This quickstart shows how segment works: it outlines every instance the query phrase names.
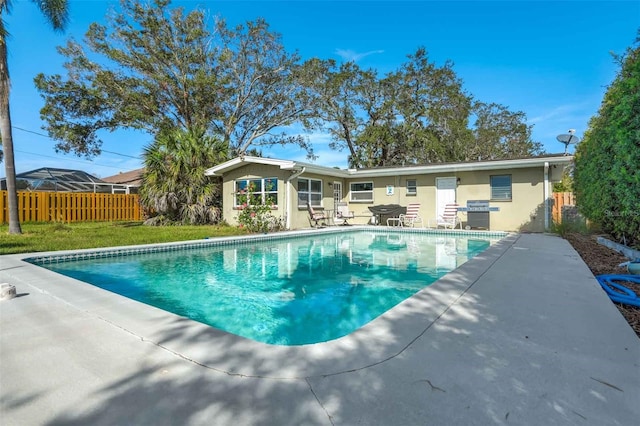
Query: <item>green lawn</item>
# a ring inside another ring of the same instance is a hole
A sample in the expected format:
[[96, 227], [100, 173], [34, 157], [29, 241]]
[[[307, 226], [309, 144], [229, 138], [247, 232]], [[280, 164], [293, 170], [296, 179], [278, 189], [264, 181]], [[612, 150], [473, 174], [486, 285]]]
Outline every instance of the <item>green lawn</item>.
[[8, 224], [0, 225], [0, 255], [7, 254], [104, 247], [182, 241], [234, 235], [243, 235], [247, 233], [236, 227], [222, 226], [145, 226], [140, 222], [88, 222], [71, 224], [53, 223], [21, 223], [23, 235], [8, 235]]

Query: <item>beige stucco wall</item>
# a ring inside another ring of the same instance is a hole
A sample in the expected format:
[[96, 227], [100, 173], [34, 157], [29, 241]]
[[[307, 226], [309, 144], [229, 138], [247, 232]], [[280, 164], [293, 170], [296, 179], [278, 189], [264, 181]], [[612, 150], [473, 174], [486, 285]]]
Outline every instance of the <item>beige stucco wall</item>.
[[[507, 174], [512, 176], [512, 201], [490, 201], [490, 207], [499, 207], [499, 211], [490, 213], [491, 230], [544, 232], [544, 172], [543, 167], [535, 168], [421, 175], [411, 176], [397, 176], [366, 179], [352, 179], [347, 181], [346, 189], [350, 182], [374, 181], [374, 201], [366, 203], [349, 203], [353, 210], [368, 211], [367, 207], [371, 205], [386, 204], [399, 204], [405, 206], [411, 203], [420, 203], [420, 215], [425, 223], [437, 216], [436, 207], [436, 179], [447, 177], [459, 178], [460, 182], [456, 190], [456, 197], [458, 204], [465, 206], [468, 200], [489, 200], [491, 194], [489, 182], [492, 175], [503, 175]], [[415, 178], [417, 185], [417, 195], [408, 195], [406, 189], [406, 181]], [[393, 185], [393, 195], [386, 195], [386, 185]], [[460, 218], [466, 223], [466, 213], [460, 213]], [[349, 197], [348, 191], [345, 195], [348, 201]]]
[[285, 212], [285, 185], [286, 179], [292, 174], [288, 171], [285, 171], [273, 166], [257, 164], [246, 165], [226, 173], [223, 180], [223, 219], [231, 225], [238, 225], [237, 218], [239, 211], [234, 206], [235, 181], [239, 179], [266, 178], [278, 178], [278, 194], [277, 207], [272, 211], [274, 216], [279, 218], [284, 216]]
[[[429, 217], [427, 206], [431, 205], [435, 203], [435, 190], [433, 187], [435, 181], [432, 175], [418, 175], [414, 176], [395, 176], [371, 178], [350, 179], [347, 185], [348, 189], [350, 182], [361, 182], [372, 181], [374, 184], [374, 198], [373, 202], [368, 202], [358, 203], [359, 207], [369, 213], [368, 206], [386, 204], [397, 204], [405, 206], [411, 203], [420, 203], [421, 207], [419, 213], [426, 223], [426, 218]], [[407, 195], [406, 186], [407, 179], [415, 179], [417, 187], [416, 195]], [[387, 195], [387, 186], [393, 186], [393, 195]], [[345, 198], [349, 199], [348, 191]]]
[[[540, 232], [544, 231], [544, 172], [543, 167], [535, 168], [472, 172], [463, 173], [459, 174], [461, 182], [457, 189], [457, 202], [465, 206], [468, 200], [489, 200], [491, 195], [489, 182], [492, 175], [504, 175], [508, 174], [512, 176], [512, 201], [490, 201], [490, 207], [498, 207], [499, 211], [490, 213], [491, 229], [507, 231], [525, 231]], [[466, 220], [466, 214], [461, 213], [462, 221]], [[551, 193], [551, 188], [549, 188], [549, 196]]]
[[[238, 209], [234, 207], [234, 201], [235, 181], [239, 179], [266, 178], [278, 178], [278, 195], [276, 208], [272, 211], [272, 215], [286, 222], [286, 207], [289, 196], [291, 208], [291, 229], [309, 228], [311, 224], [306, 206], [298, 206], [297, 177], [291, 181], [290, 190], [287, 189], [287, 180], [294, 173], [288, 170], [283, 170], [276, 166], [256, 164], [249, 164], [228, 172], [224, 175], [223, 184], [223, 219], [231, 225], [237, 225]], [[313, 174], [303, 174], [301, 177], [321, 180], [323, 193], [322, 208], [317, 210], [333, 209], [333, 191], [327, 182], [341, 181], [341, 179]]]
[[[491, 230], [540, 232], [544, 231], [544, 167], [529, 168], [405, 176], [342, 179], [314, 174], [304, 173], [301, 177], [321, 180], [323, 193], [322, 205], [325, 210], [333, 210], [333, 188], [328, 183], [341, 182], [343, 189], [343, 201], [349, 202], [349, 209], [355, 212], [356, 218], [349, 222], [353, 224], [368, 224], [372, 216], [368, 206], [384, 204], [399, 204], [405, 206], [411, 203], [420, 203], [420, 213], [426, 225], [429, 219], [436, 217], [436, 177], [454, 177], [460, 179], [456, 192], [457, 203], [463, 206], [470, 200], [490, 200], [490, 175], [512, 175], [512, 201], [491, 201], [490, 206], [499, 208], [499, 211], [490, 213]], [[287, 180], [293, 173], [275, 166], [252, 164], [225, 173], [223, 187], [223, 217], [230, 224], [235, 225], [238, 212], [233, 206], [234, 188], [234, 180], [239, 179], [273, 177], [278, 177], [278, 206], [273, 212], [274, 216], [285, 217], [287, 197], [291, 197], [291, 229], [309, 228], [310, 224], [308, 212], [304, 206], [298, 206], [297, 179], [291, 180], [291, 189], [287, 195]], [[349, 187], [351, 182], [374, 182], [374, 198], [372, 202], [358, 202], [350, 201]], [[406, 194], [406, 179], [415, 179], [417, 184], [417, 195]], [[551, 168], [550, 177], [557, 181], [561, 176], [561, 170]], [[387, 185], [393, 186], [393, 195], [387, 195]], [[460, 217], [465, 223], [467, 214], [461, 212]], [[549, 184], [549, 195], [551, 195], [551, 184]]]
[[[312, 224], [309, 219], [309, 215], [305, 204], [304, 206], [298, 206], [298, 183], [296, 178], [291, 181], [291, 195], [292, 205], [291, 229], [309, 228]], [[319, 212], [333, 209], [333, 189], [329, 186], [329, 182], [333, 183], [335, 181], [342, 182], [342, 180], [334, 177], [308, 173], [303, 173], [299, 178], [314, 179], [322, 181], [322, 208], [315, 208]]]

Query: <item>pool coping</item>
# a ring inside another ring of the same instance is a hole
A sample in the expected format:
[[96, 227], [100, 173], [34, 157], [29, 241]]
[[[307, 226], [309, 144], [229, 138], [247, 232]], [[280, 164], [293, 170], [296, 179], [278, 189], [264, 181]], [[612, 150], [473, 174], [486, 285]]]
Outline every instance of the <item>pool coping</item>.
[[[253, 341], [116, 294], [32, 264], [35, 259], [53, 259], [60, 256], [73, 260], [81, 256], [101, 256], [105, 251], [114, 256], [136, 253], [141, 250], [162, 251], [234, 243], [239, 240], [247, 243], [294, 236], [302, 237], [318, 233], [344, 232], [344, 229], [327, 228], [238, 237], [227, 237], [183, 242], [57, 252], [29, 253], [2, 256], [1, 271], [17, 283], [34, 289], [152, 344], [203, 367], [235, 376], [281, 379], [295, 379], [331, 376], [364, 369], [383, 363], [400, 355], [420, 337], [468, 291], [477, 281], [517, 240], [517, 234], [477, 231], [402, 229], [387, 227], [353, 226], [352, 230], [363, 229], [384, 232], [391, 230], [406, 233], [421, 232], [442, 235], [491, 235], [504, 234], [504, 237], [486, 250], [353, 333], [332, 341], [300, 346], [278, 346]], [[282, 363], [283, 358], [291, 361]]]

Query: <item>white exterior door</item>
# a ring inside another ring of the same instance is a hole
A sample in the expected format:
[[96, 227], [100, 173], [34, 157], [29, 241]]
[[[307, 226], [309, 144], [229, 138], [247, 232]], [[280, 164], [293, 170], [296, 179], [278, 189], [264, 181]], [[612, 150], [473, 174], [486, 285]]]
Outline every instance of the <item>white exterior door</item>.
[[334, 208], [334, 212], [337, 211], [338, 203], [342, 201], [343, 194], [342, 191], [342, 186], [341, 182], [333, 182], [333, 190]]
[[438, 217], [444, 213], [445, 204], [456, 203], [456, 197], [457, 177], [445, 177], [443, 178], [436, 178], [436, 217]]

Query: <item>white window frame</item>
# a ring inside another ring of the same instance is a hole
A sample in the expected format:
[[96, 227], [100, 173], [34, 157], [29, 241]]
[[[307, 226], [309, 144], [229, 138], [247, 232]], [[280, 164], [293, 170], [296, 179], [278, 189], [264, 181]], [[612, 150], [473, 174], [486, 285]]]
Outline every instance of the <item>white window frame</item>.
[[[361, 182], [351, 182], [349, 185], [349, 190], [350, 202], [358, 203], [359, 202], [374, 202], [374, 186], [373, 181], [363, 181]], [[367, 184], [371, 186], [371, 190], [354, 190], [354, 185], [365, 185]], [[353, 194], [366, 194], [369, 193], [371, 198], [365, 199], [355, 199]]]
[[[275, 177], [267, 177], [263, 178], [256, 178], [236, 179], [234, 182], [234, 207], [239, 209], [243, 205], [238, 203], [238, 197], [241, 193], [239, 187], [239, 182], [245, 182], [245, 188], [249, 186], [253, 181], [261, 181], [261, 190], [252, 192], [253, 196], [259, 195], [261, 200], [262, 204], [265, 204], [267, 200], [267, 196], [272, 195], [274, 200], [273, 208], [277, 208], [278, 206], [277, 202], [278, 198], [278, 179]], [[276, 190], [267, 190], [266, 185], [267, 181], [276, 181]]]
[[[323, 187], [324, 183], [321, 179], [305, 178], [300, 178], [300, 176], [297, 180], [298, 182], [297, 186], [298, 194], [298, 206], [300, 209], [307, 208], [307, 203], [311, 204], [312, 207], [323, 207]], [[320, 191], [312, 191], [312, 182], [319, 182]], [[308, 190], [304, 191], [300, 191], [300, 182], [306, 181]], [[319, 195], [319, 200], [313, 200], [312, 195]], [[305, 201], [301, 204], [302, 195], [306, 193]]]
[[[409, 196], [416, 196], [417, 194], [417, 179], [407, 179], [406, 182], [406, 195]], [[410, 183], [411, 182], [414, 184], [410, 185]]]
[[[490, 201], [512, 201], [513, 197], [513, 193], [512, 174], [503, 174], [499, 175], [490, 175]], [[508, 190], [506, 185], [497, 186], [494, 182], [494, 178], [509, 178]]]

